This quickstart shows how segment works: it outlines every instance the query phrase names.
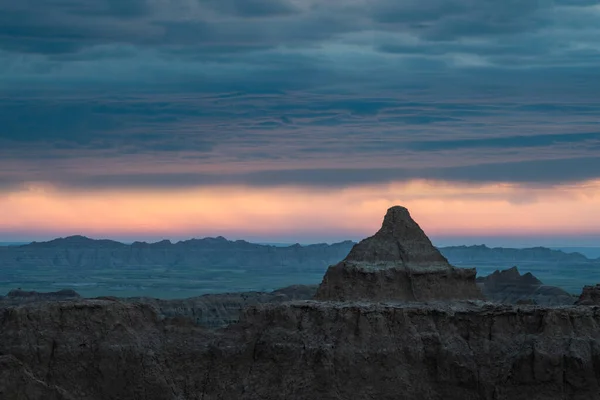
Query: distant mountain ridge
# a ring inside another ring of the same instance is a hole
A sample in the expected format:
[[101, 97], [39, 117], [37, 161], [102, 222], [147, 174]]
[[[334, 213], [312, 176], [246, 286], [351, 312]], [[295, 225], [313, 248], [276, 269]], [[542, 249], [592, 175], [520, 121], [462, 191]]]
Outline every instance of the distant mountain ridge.
[[534, 247], [521, 249], [497, 247], [492, 248], [485, 245], [473, 245], [469, 246], [457, 246], [441, 247], [440, 250], [449, 260], [474, 261], [489, 260], [493, 259], [499, 261], [511, 262], [518, 261], [555, 261], [582, 263], [591, 262], [598, 262], [600, 259], [591, 259], [580, 253], [576, 252], [566, 252], [545, 247]]
[[[144, 242], [138, 241], [128, 244], [108, 239], [92, 239], [85, 236], [76, 235], [43, 242], [33, 242], [28, 244], [4, 246], [0, 244], [0, 267], [5, 266], [27, 263], [27, 259], [43, 261], [42, 253], [49, 255], [50, 250], [79, 250], [83, 251], [96, 250], [112, 251], [111, 255], [119, 258], [112, 261], [111, 265], [122, 263], [134, 263], [142, 265], [151, 263], [150, 254], [141, 254], [145, 251], [158, 250], [168, 250], [184, 259], [172, 260], [163, 252], [155, 261], [172, 264], [185, 263], [185, 250], [192, 253], [234, 250], [250, 255], [269, 254], [286, 254], [312, 258], [312, 253], [335, 256], [330, 263], [334, 263], [344, 258], [356, 243], [349, 240], [331, 244], [323, 243], [304, 245], [296, 244], [284, 246], [279, 244], [275, 245], [253, 243], [243, 240], [229, 240], [221, 236], [216, 237], [196, 238], [175, 242], [164, 240], [156, 242]], [[544, 261], [577, 263], [600, 262], [600, 258], [592, 259], [578, 252], [567, 252], [545, 247], [519, 248], [489, 247], [485, 245], [455, 246], [438, 247], [441, 253], [452, 263], [470, 263], [495, 261], [509, 263], [528, 261], [542, 262]], [[37, 256], [29, 251], [32, 250], [43, 251]], [[225, 252], [222, 257], [230, 259], [231, 253]], [[59, 260], [55, 259], [49, 264], [53, 265], [60, 264]], [[11, 262], [11, 255], [16, 256]], [[244, 262], [252, 261], [245, 258]], [[219, 258], [217, 254], [212, 255]]]
[[79, 235], [63, 238], [59, 238], [45, 242], [34, 242], [21, 246], [0, 247], [0, 267], [54, 266], [59, 267], [83, 267], [94, 268], [130, 266], [198, 267], [202, 266], [219, 267], [261, 267], [278, 266], [309, 269], [315, 267], [324, 268], [346, 256], [355, 243], [348, 241], [331, 244], [322, 243], [303, 246], [296, 244], [285, 247], [256, 244], [241, 240], [231, 241], [221, 236], [187, 240], [174, 243], [168, 240], [153, 243], [139, 242], [128, 244], [106, 239], [98, 240]]
[[[0, 294], [19, 286], [26, 290], [51, 291], [61, 288], [74, 288], [85, 297], [112, 295], [123, 297], [145, 296], [163, 298], [181, 298], [221, 292], [254, 291], [268, 291], [295, 284], [315, 285], [319, 283], [328, 267], [336, 264], [348, 256], [355, 243], [350, 240], [332, 244], [292, 245], [284, 246], [251, 243], [243, 240], [230, 241], [221, 236], [185, 240], [174, 243], [168, 240], [151, 243], [142, 242], [126, 243], [105, 239], [98, 240], [79, 235], [16, 246], [0, 246]], [[531, 272], [551, 286], [556, 286], [577, 294], [586, 283], [600, 281], [600, 260], [589, 259], [580, 254], [540, 247], [525, 249], [493, 248], [480, 245], [443, 247], [438, 248], [453, 266], [477, 269], [478, 276], [484, 276], [516, 265], [525, 272]]]

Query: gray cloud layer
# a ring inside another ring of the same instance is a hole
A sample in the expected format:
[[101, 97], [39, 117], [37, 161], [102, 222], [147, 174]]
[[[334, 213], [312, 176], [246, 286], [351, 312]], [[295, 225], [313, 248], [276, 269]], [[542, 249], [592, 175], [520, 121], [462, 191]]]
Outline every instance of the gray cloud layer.
[[0, 188], [32, 181], [50, 181], [63, 186], [153, 186], [194, 185], [210, 183], [340, 185], [414, 178], [555, 183], [600, 177], [596, 155], [600, 146], [600, 44], [600, 1], [585, 0], [327, 0], [0, 0]]

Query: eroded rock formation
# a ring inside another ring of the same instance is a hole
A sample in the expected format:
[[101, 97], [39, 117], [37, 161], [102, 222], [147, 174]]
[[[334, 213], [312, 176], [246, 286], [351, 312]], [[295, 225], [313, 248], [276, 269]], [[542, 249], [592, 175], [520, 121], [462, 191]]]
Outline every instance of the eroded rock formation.
[[591, 305], [600, 306], [600, 284], [596, 284], [595, 286], [585, 286], [582, 291], [582, 293], [576, 303], [576, 304], [581, 305]]
[[[0, 398], [36, 400], [49, 399], [126, 400], [365, 400], [369, 399], [440, 400], [597, 400], [600, 392], [600, 308], [580, 306], [554, 307], [500, 305], [477, 300], [447, 301], [443, 299], [478, 298], [474, 271], [455, 269], [437, 252], [406, 210], [398, 207], [389, 210], [381, 232], [357, 245], [345, 261], [329, 270], [316, 297], [338, 300], [356, 299], [361, 301], [299, 301], [253, 305], [244, 310], [240, 322], [221, 329], [205, 329], [184, 318], [167, 318], [156, 304], [125, 303], [117, 299], [34, 302], [0, 308]], [[302, 288], [286, 289], [286, 296], [304, 296]], [[403, 303], [397, 300], [429, 300], [425, 302]]]
[[25, 398], [29, 400], [55, 399], [201, 400], [267, 399], [274, 400], [350, 399], [463, 400], [521, 400], [597, 399], [600, 392], [600, 314], [595, 307], [546, 308], [486, 305], [476, 302], [405, 304], [317, 302], [312, 301], [260, 305], [246, 309], [241, 323], [222, 330], [209, 330], [171, 320], [160, 320], [152, 307], [111, 301], [87, 300], [78, 302], [34, 303], [0, 310], [0, 351], [12, 364], [9, 376], [23, 377], [2, 384], [14, 393], [24, 393], [33, 384], [38, 388]]
[[407, 208], [396, 206], [388, 210], [381, 228], [375, 235], [364, 240], [354, 246], [347, 257], [337, 265], [329, 267], [317, 292], [316, 299], [341, 301], [352, 300], [377, 300], [424, 301], [440, 299], [474, 299], [483, 298], [475, 283], [476, 269], [461, 269], [451, 266], [446, 259], [433, 245], [421, 228], [411, 217]]
[[571, 305], [575, 302], [575, 298], [567, 292], [557, 287], [544, 285], [543, 283], [529, 272], [521, 275], [517, 267], [513, 267], [502, 271], [497, 270], [493, 273], [485, 277], [477, 278], [477, 283], [486, 299], [494, 302], [510, 304], [533, 304], [550, 306]]

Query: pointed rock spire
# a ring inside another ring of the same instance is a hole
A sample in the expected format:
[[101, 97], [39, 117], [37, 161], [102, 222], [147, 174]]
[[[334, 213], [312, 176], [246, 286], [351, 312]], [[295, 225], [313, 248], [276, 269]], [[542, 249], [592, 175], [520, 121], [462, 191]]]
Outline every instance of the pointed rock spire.
[[377, 233], [355, 245], [347, 257], [337, 265], [329, 267], [317, 292], [315, 298], [319, 300], [365, 300], [377, 301], [386, 300], [417, 301], [463, 299], [478, 299], [483, 297], [475, 284], [476, 270], [454, 268], [432, 243], [420, 227], [412, 218], [406, 208], [399, 206], [389, 208], [381, 228]]
[[349, 262], [370, 263], [397, 263], [407, 266], [419, 267], [419, 265], [431, 267], [450, 267], [447, 260], [432, 243], [422, 229], [412, 218], [406, 207], [395, 206], [388, 209], [381, 228], [376, 234], [355, 245], [345, 260]]

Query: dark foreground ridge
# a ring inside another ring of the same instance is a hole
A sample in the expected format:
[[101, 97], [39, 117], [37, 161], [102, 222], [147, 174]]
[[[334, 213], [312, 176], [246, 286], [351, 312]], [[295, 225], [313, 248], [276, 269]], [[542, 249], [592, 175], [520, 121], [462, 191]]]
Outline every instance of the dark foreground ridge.
[[[342, 276], [353, 291], [344, 288], [344, 295], [359, 301], [296, 301], [252, 305], [243, 310], [240, 322], [221, 329], [205, 329], [187, 318], [170, 318], [155, 304], [127, 303], [117, 299], [95, 300], [35, 301], [16, 306], [0, 306], [0, 399], [31, 400], [108, 400], [112, 399], [153, 400], [339, 400], [394, 399], [417, 400], [598, 400], [600, 389], [600, 306], [541, 307], [532, 305], [514, 306], [474, 300], [450, 300], [462, 290], [448, 287], [455, 269], [428, 246], [428, 239], [407, 220], [403, 210], [398, 210], [401, 219], [391, 218], [393, 228], [360, 243], [345, 262], [354, 265], [362, 274]], [[406, 277], [423, 276], [410, 290], [429, 297], [422, 303], [407, 295]], [[474, 278], [455, 280], [464, 284], [463, 298], [476, 297]], [[286, 290], [288, 296], [306, 296], [305, 287]], [[329, 284], [327, 276], [320, 291]], [[590, 288], [587, 298], [595, 296]], [[385, 294], [379, 295], [377, 284]]]
[[420, 227], [411, 217], [407, 208], [396, 206], [388, 210], [380, 230], [373, 236], [363, 240], [354, 246], [347, 257], [340, 263], [328, 269], [316, 295], [316, 299], [341, 301], [350, 300], [382, 300], [423, 301], [441, 299], [482, 299], [481, 294], [475, 283], [476, 269], [461, 269], [453, 267], [432, 243]]
[[87, 300], [77, 302], [39, 303], [5, 309], [0, 314], [0, 399], [81, 399], [96, 400], [119, 399], [168, 400], [255, 399], [405, 399], [409, 400], [520, 399], [597, 399], [600, 392], [600, 310], [596, 307], [543, 308], [487, 305], [476, 302], [422, 304], [346, 303], [310, 301], [256, 306], [246, 310], [241, 323], [222, 330], [206, 330], [178, 320], [160, 320], [152, 306], [109, 301]]

